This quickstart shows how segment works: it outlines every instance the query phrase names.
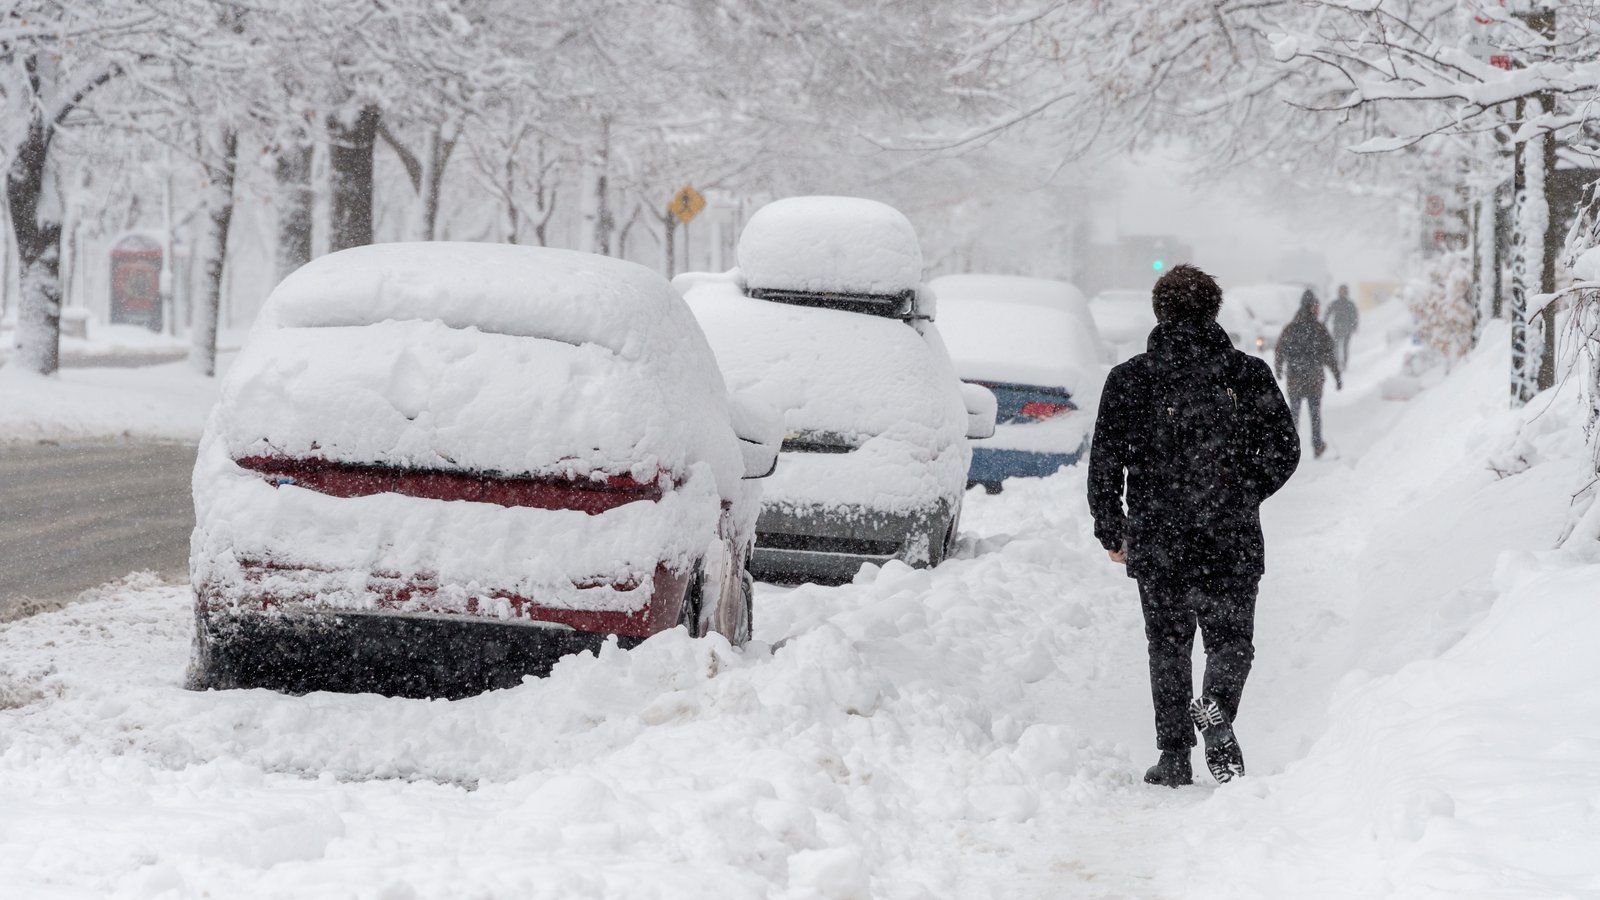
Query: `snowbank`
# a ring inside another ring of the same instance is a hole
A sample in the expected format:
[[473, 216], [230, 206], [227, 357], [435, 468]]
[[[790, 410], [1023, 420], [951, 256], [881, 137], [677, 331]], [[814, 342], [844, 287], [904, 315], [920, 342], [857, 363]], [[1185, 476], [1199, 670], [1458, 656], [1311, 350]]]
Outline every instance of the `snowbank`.
[[1600, 884], [1592, 848], [1600, 845], [1600, 828], [1585, 798], [1600, 792], [1600, 705], [1592, 686], [1600, 676], [1592, 649], [1600, 639], [1600, 546], [1554, 551], [1572, 492], [1584, 482], [1581, 411], [1572, 391], [1543, 394], [1524, 410], [1504, 410], [1508, 333], [1502, 322], [1491, 325], [1474, 355], [1446, 381], [1414, 399], [1394, 427], [1354, 467], [1348, 488], [1368, 512], [1352, 575], [1332, 576], [1353, 583], [1341, 613], [1346, 640], [1329, 643], [1322, 666], [1341, 674], [1322, 736], [1286, 772], [1221, 791], [1192, 816], [1207, 829], [1183, 863], [1189, 896], [1205, 897], [1497, 896], [1535, 898], [1584, 895]]
[[769, 203], [753, 214], [741, 233], [737, 249], [738, 264], [748, 288], [816, 292], [832, 292], [889, 295], [916, 289], [921, 280], [923, 264], [921, 249], [914, 228], [901, 212], [883, 203], [854, 197], [807, 196], [787, 198]]
[[125, 438], [198, 441], [218, 391], [217, 380], [198, 375], [186, 361], [138, 368], [65, 368], [52, 377], [42, 377], [8, 365], [0, 368], [0, 441], [62, 441]]

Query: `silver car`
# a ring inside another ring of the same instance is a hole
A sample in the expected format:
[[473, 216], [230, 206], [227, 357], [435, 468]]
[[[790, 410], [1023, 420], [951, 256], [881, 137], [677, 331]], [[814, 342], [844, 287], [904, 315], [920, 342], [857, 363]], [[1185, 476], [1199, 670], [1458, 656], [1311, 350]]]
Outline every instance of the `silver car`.
[[[722, 275], [683, 275], [676, 282], [705, 331], [730, 388], [758, 395], [784, 411], [786, 433], [776, 474], [765, 483], [752, 571], [765, 578], [835, 580], [851, 578], [863, 564], [900, 560], [912, 566], [934, 566], [949, 556], [955, 544], [971, 452], [968, 440], [993, 434], [995, 401], [990, 391], [960, 382], [933, 321], [933, 295], [917, 283], [922, 264], [912, 228], [898, 212], [882, 204], [851, 198], [793, 198], [765, 206], [747, 225], [739, 246], [741, 268]], [[785, 251], [787, 243], [798, 245], [802, 264]]]

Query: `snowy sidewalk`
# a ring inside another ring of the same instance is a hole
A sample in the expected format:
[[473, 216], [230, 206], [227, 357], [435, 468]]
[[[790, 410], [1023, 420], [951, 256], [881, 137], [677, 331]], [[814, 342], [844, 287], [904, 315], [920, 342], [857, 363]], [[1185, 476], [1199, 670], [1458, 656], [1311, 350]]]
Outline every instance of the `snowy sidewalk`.
[[[1092, 540], [1081, 468], [992, 497], [968, 493], [962, 556], [929, 573], [892, 565], [841, 587], [759, 588], [756, 642], [743, 651], [667, 633], [632, 651], [567, 659], [546, 680], [460, 702], [320, 694], [296, 699], [259, 691], [194, 694], [179, 689], [190, 630], [188, 590], [137, 581], [58, 611], [0, 627], [0, 881], [27, 897], [728, 897], [843, 898], [1547, 896], [1596, 886], [1597, 863], [1574, 848], [1600, 835], [1584, 804], [1600, 794], [1600, 709], [1574, 689], [1596, 664], [1530, 664], [1600, 637], [1600, 621], [1577, 600], [1600, 574], [1568, 559], [1526, 556], [1491, 581], [1499, 552], [1550, 548], [1577, 480], [1571, 424], [1554, 413], [1516, 439], [1515, 420], [1498, 410], [1500, 363], [1487, 355], [1402, 409], [1377, 400], [1376, 375], [1330, 405], [1350, 449], [1342, 460], [1311, 462], [1266, 509], [1270, 574], [1262, 587], [1256, 664], [1239, 725], [1253, 776], [1224, 788], [1150, 789], [1137, 780], [1154, 755], [1142, 633], [1134, 586]], [[1483, 460], [1507, 448], [1531, 466], [1499, 480]], [[1549, 740], [1561, 709], [1582, 717]], [[1524, 827], [1547, 849], [1510, 841]]]

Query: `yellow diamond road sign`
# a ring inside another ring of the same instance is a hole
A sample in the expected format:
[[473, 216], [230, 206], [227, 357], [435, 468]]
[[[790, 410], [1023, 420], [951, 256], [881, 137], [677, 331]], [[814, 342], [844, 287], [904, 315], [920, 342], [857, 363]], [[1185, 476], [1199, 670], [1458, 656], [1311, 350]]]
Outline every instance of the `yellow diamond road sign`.
[[705, 208], [706, 202], [702, 194], [692, 186], [686, 185], [675, 194], [669, 204], [669, 212], [675, 216], [682, 224], [687, 224]]

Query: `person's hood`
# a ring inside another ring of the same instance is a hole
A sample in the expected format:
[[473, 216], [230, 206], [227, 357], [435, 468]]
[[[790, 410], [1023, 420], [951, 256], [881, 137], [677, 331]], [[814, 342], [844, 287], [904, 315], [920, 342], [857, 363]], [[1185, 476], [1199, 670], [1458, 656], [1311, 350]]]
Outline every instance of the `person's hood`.
[[1185, 360], [1218, 356], [1232, 349], [1232, 344], [1223, 328], [1215, 321], [1200, 322], [1166, 322], [1157, 324], [1150, 334], [1147, 343], [1147, 350], [1153, 354], [1178, 360]]

